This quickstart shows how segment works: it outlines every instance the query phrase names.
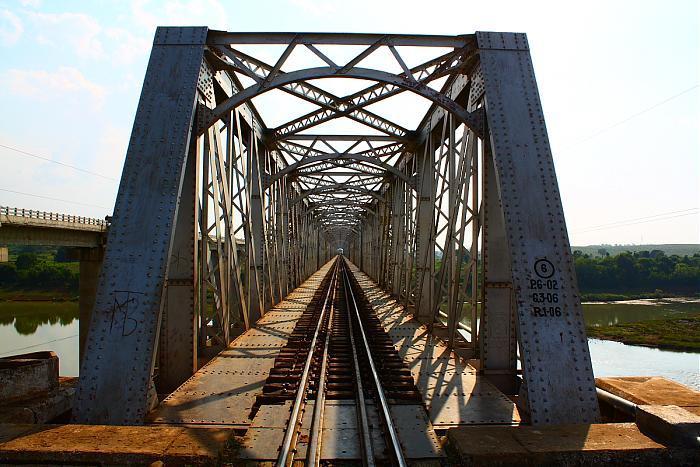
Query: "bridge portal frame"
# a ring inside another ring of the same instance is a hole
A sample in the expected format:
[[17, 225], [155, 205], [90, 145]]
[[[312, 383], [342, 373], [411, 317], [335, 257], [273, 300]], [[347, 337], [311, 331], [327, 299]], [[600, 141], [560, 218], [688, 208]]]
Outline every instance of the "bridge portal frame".
[[[129, 146], [108, 243], [76, 399], [76, 420], [91, 423], [141, 423], [152, 403], [155, 381], [162, 391], [179, 384], [196, 370], [197, 352], [206, 346], [226, 347], [238, 328], [246, 329], [340, 248], [451, 345], [481, 359], [482, 372], [512, 388], [517, 387], [516, 354], [519, 345], [524, 368], [520, 397], [534, 424], [595, 421], [598, 410], [580, 303], [559, 194], [527, 41], [524, 34], [479, 32], [474, 35], [450, 36], [225, 33], [204, 28], [158, 28]], [[330, 135], [312, 135], [308, 131], [336, 118], [348, 118], [383, 134], [387, 143], [368, 152], [345, 154], [330, 145]], [[270, 130], [266, 128], [251, 100], [274, 88], [317, 105], [318, 109]], [[368, 106], [406, 91], [430, 100], [431, 106], [417, 130], [411, 131], [369, 110]], [[308, 81], [337, 77], [370, 80], [376, 84], [346, 96], [337, 96]], [[237, 44], [274, 44], [286, 46], [278, 60], [272, 65], [237, 50]], [[451, 47], [448, 52], [409, 68], [398, 47]], [[305, 47], [328, 66], [282, 71], [295, 47]], [[357, 66], [378, 49], [388, 50], [403, 70], [397, 73]], [[320, 45], [357, 45], [365, 50], [343, 65], [321, 51]], [[332, 151], [320, 153], [313, 146], [320, 141]], [[429, 85], [446, 77], [439, 91]], [[348, 176], [343, 189], [335, 177]], [[245, 87], [241, 76], [254, 83]]]

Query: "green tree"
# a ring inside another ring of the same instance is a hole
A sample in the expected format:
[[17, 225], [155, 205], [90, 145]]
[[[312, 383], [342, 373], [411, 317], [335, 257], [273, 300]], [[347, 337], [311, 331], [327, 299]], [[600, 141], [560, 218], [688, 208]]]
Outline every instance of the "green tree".
[[35, 266], [39, 261], [39, 257], [34, 253], [22, 253], [17, 256], [15, 263], [17, 270], [27, 270]]
[[17, 279], [17, 274], [16, 265], [11, 263], [5, 264], [0, 264], [0, 287], [5, 287], [11, 285], [15, 283]]

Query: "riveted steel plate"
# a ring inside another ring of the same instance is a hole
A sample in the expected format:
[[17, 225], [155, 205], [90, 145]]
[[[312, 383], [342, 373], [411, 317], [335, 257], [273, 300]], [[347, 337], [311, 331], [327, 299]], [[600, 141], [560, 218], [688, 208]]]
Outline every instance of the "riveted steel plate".
[[390, 408], [391, 415], [398, 432], [399, 439], [404, 453], [407, 458], [414, 459], [439, 458], [444, 456], [442, 448], [424, 408], [422, 405], [397, 405]]
[[[134, 424], [143, 422], [148, 408], [148, 398], [161, 316], [163, 291], [171, 250], [174, 225], [193, 123], [197, 84], [204, 52], [202, 37], [206, 37], [207, 27], [182, 29], [176, 28], [159, 28], [152, 50], [134, 122], [107, 242], [105, 257], [100, 276], [73, 408], [74, 420], [84, 423]], [[189, 45], [160, 45], [184, 42]]]
[[301, 317], [303, 313], [289, 313], [269, 312], [255, 324], [255, 328], [261, 333], [267, 332], [271, 335], [284, 336], [290, 335], [296, 325], [297, 321]]
[[[393, 309], [382, 308], [382, 323], [402, 359], [411, 372], [417, 387], [425, 402], [429, 417], [434, 427], [442, 429], [456, 426], [472, 424], [510, 424], [519, 423], [520, 418], [515, 404], [486, 379], [477, 374], [476, 370], [454, 354], [441, 340], [425, 332], [425, 327], [412, 318], [399, 303], [393, 302]], [[380, 290], [378, 286], [355, 268], [351, 268], [357, 277], [363, 277], [365, 290]], [[412, 326], [416, 330], [412, 338], [404, 336]], [[381, 296], [374, 293], [375, 298]]]
[[250, 422], [248, 415], [261, 386], [250, 392], [237, 392], [241, 389], [235, 387], [235, 391], [199, 392], [179, 392], [164, 401], [158, 409], [148, 418], [151, 423], [209, 425], [225, 425], [235, 427], [247, 427]]
[[514, 403], [486, 379], [474, 373], [447, 371], [439, 371], [434, 373], [422, 373], [415, 375], [416, 385], [426, 401], [426, 405], [431, 420], [435, 427], [441, 428], [466, 424], [509, 424], [518, 423], [520, 419]]
[[245, 351], [249, 349], [281, 349], [286, 343], [288, 338], [287, 334], [281, 333], [271, 329], [261, 328], [255, 327], [250, 329], [236, 338], [227, 351]]
[[[244, 427], [251, 423], [249, 416], [257, 395], [259, 395], [279, 352], [283, 348], [301, 313], [295, 313], [272, 311], [259, 320], [254, 327], [237, 337], [228, 348], [220, 353], [164, 400], [151, 414], [149, 418], [152, 423], [229, 425]], [[272, 442], [278, 434], [268, 431], [256, 433], [256, 443], [249, 449], [257, 449], [258, 444]], [[310, 291], [315, 291], [321, 282], [309, 279], [306, 283]], [[312, 299], [314, 293], [304, 293], [304, 307]], [[284, 410], [284, 406], [276, 406], [275, 411]], [[262, 408], [258, 415], [267, 413]], [[277, 305], [284, 306], [288, 299]], [[286, 331], [275, 329], [278, 325]], [[297, 302], [293, 306], [301, 306]]]
[[[326, 460], [359, 460], [362, 456], [355, 401], [327, 400], [324, 410], [324, 425], [321, 438], [321, 459]], [[239, 456], [243, 459], [274, 460], [277, 456], [277, 450], [282, 441], [288, 422], [291, 408], [291, 400], [282, 405], [269, 405], [261, 406], [244, 438]], [[417, 459], [438, 458], [443, 456], [439, 441], [433, 430], [424, 408], [419, 405], [392, 406], [391, 411], [405, 455], [408, 459]], [[386, 447], [378, 414], [373, 404], [367, 404], [367, 410], [373, 448], [376, 459], [384, 459]], [[314, 405], [314, 401], [309, 401], [305, 408], [295, 459], [300, 460], [305, 458], [308, 446], [310, 428]]]
[[282, 444], [284, 438], [285, 432], [284, 428], [249, 428], [239, 448], [238, 459], [248, 459], [260, 461], [272, 461], [276, 460], [279, 448]]
[[573, 423], [593, 423], [600, 417], [579, 293], [575, 276], [574, 267], [554, 165], [527, 40], [525, 34], [476, 32], [481, 68], [485, 86], [485, 101], [492, 155], [497, 172], [516, 301], [517, 330], [532, 424]]
[[496, 397], [465, 394], [463, 395], [453, 394], [434, 396], [427, 408], [435, 429], [444, 429], [468, 425], [479, 425], [496, 424], [511, 425], [520, 423], [520, 416], [514, 404]]
[[411, 339], [397, 338], [394, 343], [398, 353], [405, 359], [432, 358], [430, 359], [445, 358], [450, 358], [454, 354], [444, 345], [440, 339], [430, 335], [424, 335], [419, 337]]
[[414, 378], [414, 379], [423, 374], [444, 374], [448, 372], [472, 373], [476, 373], [476, 370], [472, 367], [455, 358], [443, 357], [438, 358], [416, 358], [407, 364]]
[[[289, 422], [289, 418], [291, 411], [292, 401], [287, 401], [283, 404], [276, 405], [274, 404], [261, 405], [250, 425], [250, 428], [286, 428]], [[304, 417], [306, 417], [310, 406], [308, 404], [304, 413]]]
[[259, 322], [256, 324], [256, 328], [265, 331], [269, 331], [273, 334], [277, 333], [278, 334], [285, 333], [283, 334], [289, 335], [293, 330], [296, 324], [297, 318], [293, 318], [295, 319], [290, 319], [274, 321], [271, 320], [263, 322]]
[[269, 349], [249, 348], [237, 347], [233, 347], [223, 351], [216, 357], [217, 359], [224, 358], [236, 358], [259, 359], [275, 358], [279, 353], [279, 348]]
[[[254, 459], [258, 461], [272, 461], [276, 460], [289, 420], [292, 405], [292, 401], [288, 401], [284, 404], [276, 405], [265, 405], [261, 406], [251, 423], [241, 444], [239, 459]], [[295, 459], [305, 459], [313, 410], [313, 400], [305, 405], [302, 417], [302, 424], [295, 452]]]
[[418, 327], [409, 322], [403, 324], [399, 326], [391, 326], [385, 327], [385, 331], [393, 338], [398, 339], [402, 338], [406, 339], [413, 340], [419, 339], [424, 336], [429, 335], [428, 329], [424, 327]]
[[272, 350], [279, 349], [286, 343], [286, 339], [275, 339], [267, 337], [269, 338], [248, 341], [240, 344], [237, 348], [240, 349], [251, 349]]
[[[362, 453], [360, 441], [361, 437], [358, 429], [357, 416], [357, 409], [354, 401], [327, 401], [324, 410], [324, 428], [322, 432], [321, 458], [327, 460], [346, 459], [361, 459]], [[383, 435], [380, 429], [380, 422], [378, 414], [373, 404], [367, 404], [368, 423], [370, 427], [373, 452], [376, 458], [382, 459], [386, 448]]]
[[[269, 367], [261, 370], [227, 371], [219, 369], [220, 365], [206, 365], [163, 401], [159, 407], [152, 413], [151, 421], [155, 423], [245, 425], [250, 423], [249, 414], [257, 394], [260, 393], [271, 367], [274, 363], [274, 359], [268, 359]], [[229, 363], [235, 360], [254, 362], [261, 359], [221, 359]]]

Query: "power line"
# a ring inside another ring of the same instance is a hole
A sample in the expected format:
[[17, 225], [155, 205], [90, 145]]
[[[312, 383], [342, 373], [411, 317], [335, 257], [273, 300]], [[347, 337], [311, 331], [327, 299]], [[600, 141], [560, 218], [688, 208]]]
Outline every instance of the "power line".
[[679, 215], [660, 218], [653, 219], [645, 221], [633, 222], [632, 223], [616, 225], [597, 229], [589, 230], [590, 231], [578, 232], [581, 233], [587, 233], [602, 230], [614, 228], [623, 227], [634, 225], [668, 220], [676, 218], [684, 217], [692, 215], [696, 215], [698, 213], [687, 213], [685, 214], [681, 214]]
[[0, 144], [0, 147], [16, 152], [20, 154], [56, 164], [76, 170], [85, 173], [103, 178], [109, 180], [114, 181], [118, 181], [114, 178], [110, 177], [88, 170], [78, 167], [59, 161], [42, 156], [19, 149], [2, 144]]
[[700, 84], [696, 84], [655, 104], [631, 115], [619, 121], [601, 129], [568, 146], [566, 146], [561, 150], [565, 151], [590, 140], [609, 130], [619, 126], [633, 119], [659, 107], [700, 87]]
[[665, 213], [623, 221], [613, 223], [590, 227], [586, 229], [574, 232], [578, 234], [591, 232], [613, 228], [623, 227], [627, 226], [661, 221], [698, 214], [698, 207], [684, 210]]
[[624, 223], [641, 220], [653, 218], [667, 215], [683, 213], [690, 211], [698, 211], [698, 207], [691, 208], [680, 210], [661, 213], [642, 217], [634, 218], [603, 224], [598, 225], [590, 226], [584, 229], [591, 229], [608, 226], [616, 224]]
[[91, 207], [95, 207], [103, 209], [110, 209], [104, 206], [97, 205], [75, 201], [45, 196], [28, 193], [22, 192], [6, 189], [0, 188], [0, 191], [16, 194], [38, 198], [43, 199], [63, 202], [71, 204], [80, 205]]
[[41, 343], [24, 347], [12, 349], [7, 351], [2, 352], [3, 356], [14, 352], [28, 349], [42, 346], [48, 344], [69, 339], [73, 338], [78, 337], [78, 334], [74, 334], [76, 335], [73, 335], [48, 341]]

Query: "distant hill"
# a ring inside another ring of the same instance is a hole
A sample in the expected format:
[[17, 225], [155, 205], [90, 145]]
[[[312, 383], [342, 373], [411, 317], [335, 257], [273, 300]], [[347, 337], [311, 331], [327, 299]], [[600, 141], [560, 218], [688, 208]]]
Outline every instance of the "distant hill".
[[580, 251], [593, 257], [600, 256], [599, 250], [605, 250], [608, 254], [613, 255], [625, 252], [636, 252], [643, 251], [662, 250], [668, 256], [674, 255], [683, 256], [687, 255], [691, 256], [696, 253], [700, 253], [700, 244], [675, 244], [621, 245], [607, 245], [572, 246], [572, 251]]

